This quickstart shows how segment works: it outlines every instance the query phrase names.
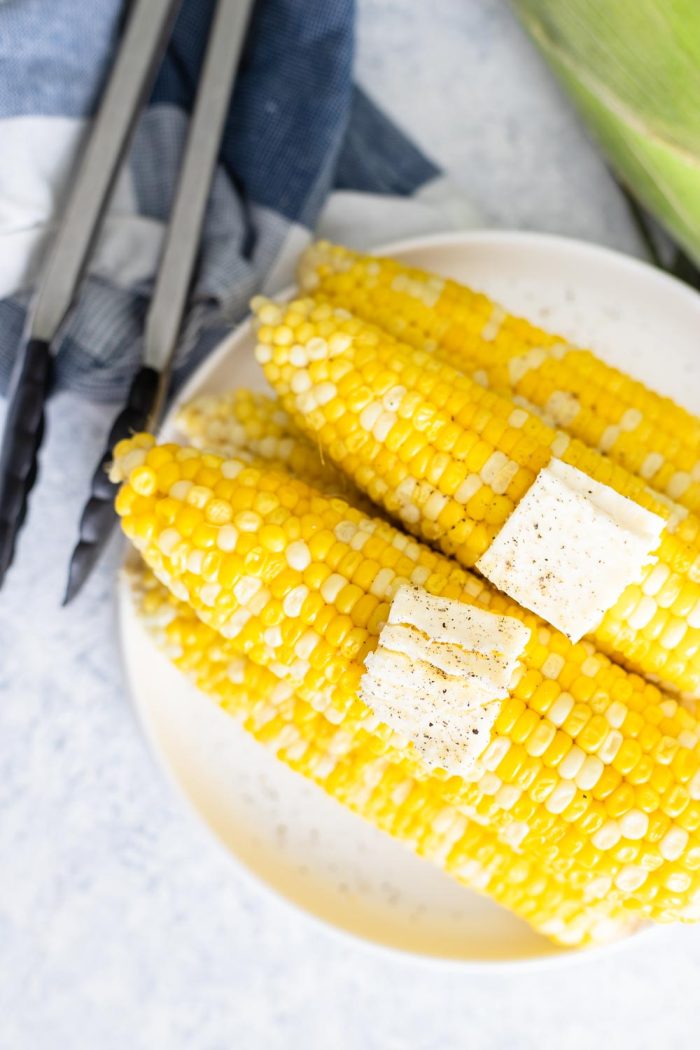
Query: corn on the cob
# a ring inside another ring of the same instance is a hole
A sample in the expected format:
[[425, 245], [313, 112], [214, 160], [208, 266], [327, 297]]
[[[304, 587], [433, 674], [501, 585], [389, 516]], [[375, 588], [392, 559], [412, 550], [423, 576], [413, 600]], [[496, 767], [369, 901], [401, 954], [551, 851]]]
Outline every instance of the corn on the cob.
[[599, 647], [679, 691], [700, 692], [700, 525], [691, 515], [675, 514], [640, 481], [607, 459], [428, 354], [397, 341], [379, 329], [325, 303], [302, 299], [285, 305], [260, 300], [255, 303], [260, 323], [257, 356], [272, 384], [295, 421], [361, 489], [408, 528], [470, 568], [484, 554], [539, 472], [554, 456], [667, 519], [655, 563], [645, 569], [640, 582], [628, 586], [591, 635]]
[[440, 782], [410, 778], [402, 763], [378, 757], [359, 724], [350, 717], [337, 727], [293, 695], [293, 688], [237, 652], [236, 646], [198, 619], [190, 607], [176, 600], [143, 566], [133, 573], [132, 588], [141, 616], [155, 642], [200, 689], [241, 720], [247, 730], [294, 770], [315, 782], [337, 800], [381, 828], [471, 888], [488, 895], [529, 922], [536, 929], [562, 944], [580, 947], [609, 941], [632, 932], [639, 924], [633, 912], [607, 902], [594, 881], [584, 877], [573, 881], [518, 853], [488, 828], [468, 819], [458, 808], [443, 801]]
[[[664, 921], [700, 918], [700, 727], [692, 714], [635, 675], [627, 673], [585, 643], [575, 645], [451, 562], [382, 522], [371, 520], [339, 499], [329, 499], [289, 476], [171, 445], [153, 446], [153, 439], [144, 434], [116, 447], [114, 478], [127, 478], [116, 500], [123, 527], [161, 581], [205, 622], [235, 643], [236, 650], [294, 687], [295, 695], [337, 722], [350, 715], [366, 732], [374, 750], [420, 777], [441, 780], [444, 801], [461, 807], [472, 818], [512, 837], [525, 856], [545, 862], [566, 878], [593, 877], [612, 903], [623, 900], [646, 917]], [[365, 655], [372, 651], [396, 589], [409, 581], [430, 592], [518, 617], [532, 629], [523, 657], [523, 674], [499, 712], [491, 742], [469, 779], [426, 773], [410, 748], [398, 748], [385, 727], [376, 726], [357, 694]]]
[[176, 421], [179, 430], [194, 447], [214, 451], [226, 456], [245, 449], [257, 458], [283, 468], [317, 486], [327, 493], [341, 496], [354, 504], [369, 508], [368, 501], [340, 470], [320, 457], [317, 449], [298, 429], [277, 400], [271, 396], [242, 388], [219, 396], [207, 395], [188, 403], [179, 410]]
[[515, 393], [544, 415], [545, 419], [602, 452], [629, 471], [648, 481], [654, 488], [695, 513], [700, 512], [700, 419], [599, 359], [594, 354], [507, 312], [486, 296], [450, 280], [407, 267], [391, 259], [366, 256], [324, 241], [311, 246], [299, 261], [299, 280], [302, 290], [328, 299], [416, 347], [433, 351], [441, 360], [469, 374], [498, 393]]

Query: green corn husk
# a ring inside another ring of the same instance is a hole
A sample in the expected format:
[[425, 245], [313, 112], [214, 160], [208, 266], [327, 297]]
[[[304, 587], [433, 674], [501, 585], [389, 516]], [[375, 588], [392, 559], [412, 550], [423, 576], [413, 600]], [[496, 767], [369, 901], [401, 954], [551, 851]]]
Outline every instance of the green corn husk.
[[700, 265], [700, 0], [512, 0], [522, 22], [574, 100], [622, 181], [671, 233], [696, 263]]

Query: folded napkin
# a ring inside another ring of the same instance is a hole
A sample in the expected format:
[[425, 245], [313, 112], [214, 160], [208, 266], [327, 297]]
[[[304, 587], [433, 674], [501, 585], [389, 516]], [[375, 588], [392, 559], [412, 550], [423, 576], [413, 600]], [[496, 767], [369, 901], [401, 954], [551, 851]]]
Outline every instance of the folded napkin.
[[[364, 246], [402, 234], [466, 224], [472, 217], [433, 164], [388, 120], [353, 82], [353, 0], [257, 0], [230, 109], [207, 214], [198, 266], [176, 363], [175, 382], [179, 382], [245, 313], [250, 296], [259, 291], [274, 291], [290, 279], [294, 257], [314, 228]], [[74, 163], [119, 39], [124, 10], [119, 0], [13, 0], [0, 6], [0, 384], [5, 385], [19, 340], [32, 287]], [[143, 323], [178, 173], [214, 0], [185, 0], [149, 104], [138, 125], [130, 155], [116, 187], [108, 215], [77, 304], [60, 339], [57, 361], [57, 385], [106, 402], [120, 399], [139, 360]], [[387, 209], [387, 195], [404, 200]]]

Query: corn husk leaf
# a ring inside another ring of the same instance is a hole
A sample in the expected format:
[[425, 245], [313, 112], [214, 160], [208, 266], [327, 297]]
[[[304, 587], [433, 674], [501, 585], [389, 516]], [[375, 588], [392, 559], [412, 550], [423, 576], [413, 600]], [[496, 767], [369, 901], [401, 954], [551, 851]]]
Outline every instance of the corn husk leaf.
[[657, 219], [662, 222], [693, 259], [700, 265], [700, 0], [512, 0], [519, 17], [570, 94], [621, 179]]

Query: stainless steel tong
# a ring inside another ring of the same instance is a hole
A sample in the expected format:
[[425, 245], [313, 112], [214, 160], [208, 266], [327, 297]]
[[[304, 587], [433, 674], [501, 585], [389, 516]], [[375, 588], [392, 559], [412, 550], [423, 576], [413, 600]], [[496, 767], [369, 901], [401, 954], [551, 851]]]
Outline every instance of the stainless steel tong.
[[[14, 558], [17, 535], [26, 517], [29, 495], [38, 474], [38, 455], [44, 432], [44, 404], [51, 391], [54, 345], [75, 298], [105, 212], [111, 190], [129, 144], [133, 128], [147, 98], [172, 31], [181, 0], [136, 0], [88, 141], [73, 182], [56, 236], [49, 250], [28, 318], [25, 337], [13, 372], [0, 454], [0, 587]], [[90, 493], [80, 521], [79, 540], [71, 559], [65, 602], [71, 601], [85, 582], [114, 526], [114, 487], [105, 473], [115, 443], [137, 430], [154, 426], [160, 413], [167, 388], [172, 358], [177, 344], [199, 246], [203, 219], [249, 15], [253, 0], [217, 0], [176, 193], [144, 331], [142, 365], [134, 377], [124, 407], [115, 420], [92, 479]]]

